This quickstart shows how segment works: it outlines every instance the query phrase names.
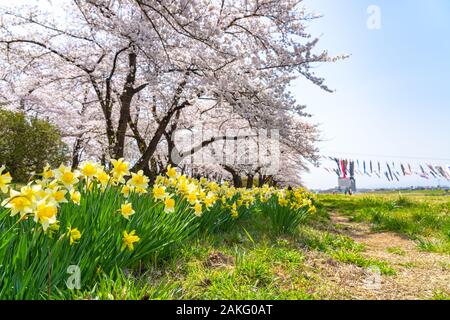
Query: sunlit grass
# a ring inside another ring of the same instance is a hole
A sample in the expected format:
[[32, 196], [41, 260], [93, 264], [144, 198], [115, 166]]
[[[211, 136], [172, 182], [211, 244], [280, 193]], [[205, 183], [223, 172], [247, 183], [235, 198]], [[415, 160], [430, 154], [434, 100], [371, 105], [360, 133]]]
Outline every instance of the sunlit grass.
[[343, 213], [348, 215], [355, 221], [372, 223], [375, 229], [380, 230], [387, 230], [397, 232], [405, 235], [417, 241], [418, 247], [424, 250], [428, 251], [444, 253], [450, 253], [450, 198], [445, 191], [432, 191], [421, 195], [416, 192], [397, 194], [392, 193], [384, 194], [371, 194], [357, 195], [350, 197], [339, 195], [320, 195], [320, 202], [326, 209]]

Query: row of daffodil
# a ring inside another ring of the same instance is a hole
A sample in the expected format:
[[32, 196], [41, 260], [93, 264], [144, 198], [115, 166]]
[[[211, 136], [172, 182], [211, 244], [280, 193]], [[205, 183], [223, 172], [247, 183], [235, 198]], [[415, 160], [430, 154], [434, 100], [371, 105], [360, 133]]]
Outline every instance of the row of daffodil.
[[[232, 187], [226, 182], [222, 184], [202, 178], [198, 180], [181, 175], [175, 168], [169, 166], [165, 176], [158, 176], [153, 187], [149, 189], [149, 178], [144, 175], [142, 171], [135, 173], [129, 171], [130, 164], [123, 159], [111, 160], [111, 169], [108, 173], [102, 165], [87, 161], [81, 164], [77, 170], [73, 170], [69, 167], [63, 165], [53, 170], [47, 165], [41, 173], [36, 175], [37, 179], [16, 190], [12, 187], [12, 179], [9, 173], [4, 173], [5, 167], [0, 167], [0, 191], [7, 196], [0, 205], [10, 210], [10, 216], [19, 215], [19, 221], [33, 216], [35, 222], [40, 224], [45, 231], [50, 227], [58, 225], [58, 209], [62, 203], [72, 202], [79, 205], [82, 197], [81, 191], [89, 192], [94, 185], [104, 191], [109, 187], [119, 188], [121, 194], [126, 200], [132, 192], [138, 195], [150, 192], [155, 200], [164, 204], [164, 212], [169, 214], [175, 211], [176, 201], [187, 201], [192, 208], [193, 213], [197, 216], [217, 205], [228, 211], [233, 218], [238, 217], [240, 207], [249, 208], [257, 203], [263, 204], [273, 197], [277, 199], [279, 206], [294, 209], [307, 208], [310, 213], [315, 211], [311, 194], [301, 188], [291, 190], [274, 188], [267, 185], [251, 189], [237, 188]], [[123, 247], [133, 251], [134, 244], [140, 240], [135, 230], [129, 232], [125, 230], [123, 234]], [[135, 212], [131, 202], [126, 201], [121, 205], [120, 212], [125, 219], [129, 219]], [[82, 234], [77, 228], [68, 227], [67, 234], [70, 244], [75, 244]]]

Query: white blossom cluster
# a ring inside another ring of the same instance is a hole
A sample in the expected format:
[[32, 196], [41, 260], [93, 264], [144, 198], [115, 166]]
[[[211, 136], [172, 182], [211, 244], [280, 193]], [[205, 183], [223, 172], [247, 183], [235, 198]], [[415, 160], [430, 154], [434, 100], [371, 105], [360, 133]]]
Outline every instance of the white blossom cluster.
[[[87, 158], [104, 160], [122, 157], [130, 158], [138, 169], [154, 170], [170, 162], [173, 149], [180, 153], [191, 150], [196, 145], [176, 144], [175, 132], [200, 128], [222, 137], [233, 129], [238, 137], [244, 133], [252, 137], [258, 129], [279, 130], [281, 172], [278, 179], [290, 184], [298, 180], [300, 172], [306, 168], [306, 162], [318, 159], [314, 143], [318, 138], [318, 128], [309, 122], [303, 106], [295, 100], [288, 88], [293, 80], [301, 75], [328, 92], [323, 79], [312, 72], [314, 64], [339, 60], [347, 56], [329, 56], [327, 52], [315, 52], [317, 40], [307, 33], [306, 24], [320, 16], [306, 10], [298, 0], [60, 0], [51, 2], [41, 1], [25, 6], [0, 7], [0, 107], [24, 111], [27, 115], [45, 118], [58, 125], [72, 152], [74, 163]], [[221, 161], [207, 161], [195, 169], [205, 174], [229, 174]], [[235, 162], [232, 169], [243, 174], [262, 173], [267, 164], [255, 163], [242, 165]], [[217, 139], [196, 150], [217, 159], [217, 153], [211, 154], [211, 147], [222, 139]], [[250, 153], [254, 139], [238, 139], [238, 144], [247, 144]]]

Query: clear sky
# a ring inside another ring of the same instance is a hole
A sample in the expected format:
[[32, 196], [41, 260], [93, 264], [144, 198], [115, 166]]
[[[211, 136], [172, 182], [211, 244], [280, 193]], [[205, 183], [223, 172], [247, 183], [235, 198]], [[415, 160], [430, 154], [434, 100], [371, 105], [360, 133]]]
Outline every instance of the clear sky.
[[[309, 31], [320, 38], [319, 48], [326, 49], [332, 54], [347, 53], [352, 55], [347, 61], [321, 65], [316, 68], [316, 73], [325, 77], [330, 88], [335, 89], [335, 93], [329, 94], [301, 79], [297, 81], [292, 89], [299, 102], [308, 106], [307, 110], [320, 125], [323, 140], [319, 145], [322, 154], [362, 160], [367, 160], [409, 163], [413, 166], [423, 162], [450, 166], [450, 0], [305, 0], [304, 4], [309, 8], [323, 14], [322, 18], [310, 23]], [[392, 187], [418, 185], [450, 185], [448, 181], [406, 177], [399, 183], [391, 183], [384, 179], [363, 177], [356, 180], [359, 187]], [[337, 183], [336, 174], [330, 174], [322, 169], [312, 169], [310, 174], [305, 174], [304, 181], [309, 188], [333, 188]], [[381, 28], [373, 30], [367, 27], [368, 14], [367, 10], [370, 5], [377, 5], [381, 11]], [[332, 167], [331, 162], [325, 162], [326, 167]]]

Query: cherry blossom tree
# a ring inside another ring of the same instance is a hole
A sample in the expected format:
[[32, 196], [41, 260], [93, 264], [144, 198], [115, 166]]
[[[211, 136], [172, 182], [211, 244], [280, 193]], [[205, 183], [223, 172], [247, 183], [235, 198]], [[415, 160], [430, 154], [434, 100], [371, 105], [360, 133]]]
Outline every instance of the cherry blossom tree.
[[[305, 120], [304, 106], [299, 105], [289, 91], [289, 84], [298, 76], [303, 76], [326, 91], [330, 91], [323, 79], [313, 73], [312, 66], [317, 63], [336, 61], [346, 56], [331, 57], [325, 52], [316, 52], [317, 39], [311, 37], [305, 30], [307, 23], [319, 17], [302, 8], [300, 0], [244, 0], [238, 1], [200, 0], [194, 1], [138, 0], [63, 0], [45, 5], [40, 2], [35, 6], [2, 8], [0, 31], [0, 62], [2, 69], [0, 84], [0, 103], [48, 118], [58, 124], [72, 144], [73, 162], [79, 161], [80, 157], [117, 158], [125, 155], [133, 160], [134, 170], [145, 169], [148, 175], [163, 165], [162, 161], [173, 164], [172, 154], [182, 157], [230, 138], [243, 141], [240, 135], [228, 136], [221, 131], [231, 127], [256, 131], [260, 128], [279, 130], [284, 152], [291, 154], [298, 168], [305, 168], [304, 160], [315, 160], [316, 154], [314, 143], [317, 138], [317, 129]], [[214, 136], [209, 136], [195, 145], [176, 147], [172, 135], [180, 129], [192, 130], [192, 123], [199, 120], [208, 128], [224, 123]]]

